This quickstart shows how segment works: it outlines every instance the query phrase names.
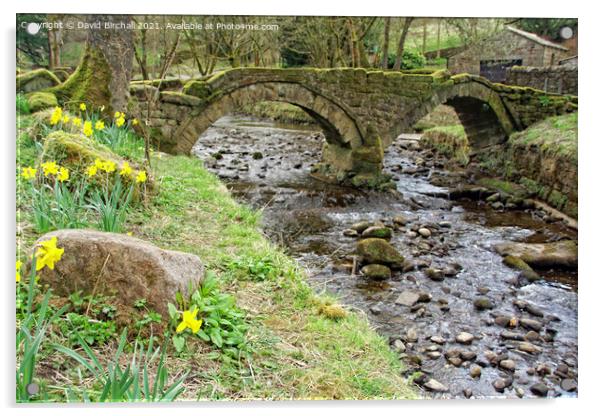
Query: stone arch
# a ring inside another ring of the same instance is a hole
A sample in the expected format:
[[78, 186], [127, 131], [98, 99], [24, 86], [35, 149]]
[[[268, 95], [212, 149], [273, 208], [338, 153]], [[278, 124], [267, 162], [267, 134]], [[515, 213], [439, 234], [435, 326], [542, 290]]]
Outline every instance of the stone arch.
[[393, 125], [390, 132], [390, 136], [393, 140], [400, 134], [409, 129], [417, 122], [428, 114], [441, 104], [449, 105], [454, 108], [466, 132], [469, 143], [473, 149], [478, 149], [504, 142], [512, 132], [516, 130], [515, 122], [505, 106], [499, 94], [485, 85], [475, 81], [471, 81], [441, 88], [435, 91], [431, 97], [407, 113], [404, 118]]
[[289, 103], [302, 109], [310, 115], [324, 131], [328, 143], [337, 147], [349, 149], [361, 147], [364, 141], [362, 132], [354, 117], [340, 104], [299, 84], [282, 82], [262, 82], [236, 87], [221, 94], [209, 102], [192, 109], [172, 135], [178, 153], [189, 153], [201, 134], [220, 118], [244, 104], [266, 101], [277, 101]]

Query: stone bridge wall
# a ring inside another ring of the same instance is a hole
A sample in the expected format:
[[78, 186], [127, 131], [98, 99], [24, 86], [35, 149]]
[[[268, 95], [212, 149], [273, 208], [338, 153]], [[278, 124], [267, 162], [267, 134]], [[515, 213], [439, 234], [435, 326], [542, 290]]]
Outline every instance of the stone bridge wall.
[[399, 134], [411, 130], [413, 125], [439, 105], [446, 103], [454, 107], [465, 127], [470, 144], [476, 148], [502, 142], [514, 131], [522, 129], [549, 116], [575, 111], [577, 107], [577, 97], [550, 94], [531, 88], [494, 84], [478, 76], [463, 74], [452, 76], [446, 71], [430, 72], [388, 72], [359, 69], [278, 69], [245, 68], [224, 71], [203, 79], [188, 81], [184, 84], [175, 80], [159, 84], [155, 81], [131, 84], [132, 105], [141, 106], [144, 114], [150, 97], [157, 96], [156, 104], [150, 111], [150, 125], [152, 136], [166, 152], [188, 153], [202, 132], [223, 115], [230, 113], [239, 105], [260, 101], [284, 101], [301, 107], [321, 125], [327, 138], [323, 153], [326, 176], [355, 176], [362, 177], [362, 172], [369, 176], [382, 168], [383, 151]]

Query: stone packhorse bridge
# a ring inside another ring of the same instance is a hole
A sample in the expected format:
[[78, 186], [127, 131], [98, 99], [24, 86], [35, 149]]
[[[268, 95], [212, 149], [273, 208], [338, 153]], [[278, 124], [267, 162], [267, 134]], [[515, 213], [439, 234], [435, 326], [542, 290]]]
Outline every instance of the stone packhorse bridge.
[[[477, 149], [504, 142], [510, 134], [546, 117], [577, 110], [577, 97], [547, 94], [538, 90], [492, 83], [481, 77], [464, 74], [452, 76], [446, 71], [428, 72], [387, 72], [358, 69], [282, 69], [244, 68], [224, 71], [203, 79], [183, 81], [179, 80], [132, 82], [130, 90], [134, 103], [142, 114], [150, 114], [149, 125], [153, 139], [162, 151], [188, 154], [200, 135], [217, 120], [242, 105], [262, 101], [283, 101], [302, 108], [321, 126], [326, 137], [321, 162], [314, 169], [319, 176], [357, 185], [375, 185], [381, 177], [383, 151], [401, 133], [410, 131], [413, 125], [440, 104], [447, 104], [455, 109], [464, 127], [471, 146]], [[148, 109], [148, 102], [154, 102], [153, 108]]]

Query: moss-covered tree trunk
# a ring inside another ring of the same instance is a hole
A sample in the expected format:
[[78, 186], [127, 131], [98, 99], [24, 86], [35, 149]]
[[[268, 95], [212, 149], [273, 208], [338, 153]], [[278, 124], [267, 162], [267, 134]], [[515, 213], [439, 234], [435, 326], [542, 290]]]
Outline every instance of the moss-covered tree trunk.
[[[65, 102], [77, 103], [82, 102], [95, 107], [105, 106], [105, 114], [110, 114], [114, 111], [126, 111], [129, 97], [129, 84], [132, 74], [132, 69], [134, 50], [133, 30], [129, 28], [117, 28], [122, 25], [126, 27], [132, 22], [131, 16], [119, 15], [92, 15], [88, 18], [90, 23], [101, 22], [101, 28], [89, 31], [84, 55], [77, 69], [61, 86], [57, 87], [57, 95]], [[105, 29], [104, 26], [107, 22], [115, 25], [115, 29]]]

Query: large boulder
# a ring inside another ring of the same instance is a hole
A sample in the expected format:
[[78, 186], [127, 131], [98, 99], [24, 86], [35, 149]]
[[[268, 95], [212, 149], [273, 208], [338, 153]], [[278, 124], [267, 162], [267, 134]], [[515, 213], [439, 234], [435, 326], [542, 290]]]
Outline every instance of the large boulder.
[[146, 299], [149, 306], [168, 318], [167, 303], [175, 301], [176, 292], [187, 294], [189, 286], [196, 287], [201, 283], [204, 275], [204, 268], [200, 259], [195, 255], [175, 251], [165, 250], [140, 239], [121, 234], [87, 230], [60, 230], [43, 235], [35, 244], [57, 237], [57, 247], [64, 248], [64, 254], [53, 270], [46, 267], [39, 271], [40, 282], [49, 285], [56, 294], [66, 296], [81, 290], [84, 295], [94, 294], [115, 295], [118, 303], [128, 306], [132, 306], [137, 299]]
[[403, 268], [404, 258], [393, 246], [383, 239], [377, 238], [367, 238], [360, 241], [357, 245], [357, 253], [361, 258], [361, 262], [369, 264], [382, 264], [394, 268]]
[[558, 242], [546, 243], [524, 243], [508, 242], [495, 245], [494, 248], [501, 256], [512, 256], [520, 259], [532, 267], [539, 268], [551, 268], [556, 267], [577, 268], [578, 262], [578, 253], [577, 242], [572, 240], [563, 240]]
[[49, 108], [52, 108], [58, 106], [58, 102], [56, 96], [49, 92], [44, 92], [40, 91], [31, 93], [26, 96], [30, 111], [33, 113]]

